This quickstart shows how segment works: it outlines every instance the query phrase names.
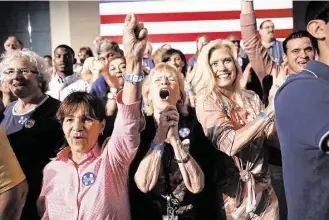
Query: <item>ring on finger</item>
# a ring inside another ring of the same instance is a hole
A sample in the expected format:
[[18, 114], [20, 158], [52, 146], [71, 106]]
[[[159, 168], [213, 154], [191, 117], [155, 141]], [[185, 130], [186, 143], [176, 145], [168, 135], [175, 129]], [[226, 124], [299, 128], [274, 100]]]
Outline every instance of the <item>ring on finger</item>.
[[169, 121], [171, 120], [171, 119], [169, 115], [167, 117], [168, 122]]

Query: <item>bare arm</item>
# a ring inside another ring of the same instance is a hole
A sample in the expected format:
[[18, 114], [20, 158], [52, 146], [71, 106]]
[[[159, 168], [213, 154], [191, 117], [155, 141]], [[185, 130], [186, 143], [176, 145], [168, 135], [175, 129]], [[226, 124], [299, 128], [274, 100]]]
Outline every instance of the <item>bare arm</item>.
[[5, 220], [9, 219], [14, 220], [18, 220], [20, 219], [22, 210], [25, 204], [26, 197], [28, 192], [28, 186], [26, 180], [24, 180], [24, 181], [17, 185], [13, 188], [1, 194], [0, 195], [0, 220]]
[[[145, 122], [144, 117], [141, 111], [141, 83], [128, 81], [126, 80], [123, 87], [123, 91], [120, 91], [117, 96], [117, 101], [118, 113], [115, 122], [113, 132], [111, 138], [107, 144], [108, 156], [112, 159], [114, 166], [121, 166], [120, 168], [128, 169], [131, 162], [135, 155], [140, 142], [140, 133], [144, 128]], [[125, 19], [123, 38], [123, 42], [127, 63], [127, 73], [137, 75], [137, 76], [141, 74], [141, 67], [143, 52], [146, 46], [146, 40], [147, 32], [142, 23], [138, 23], [135, 14], [128, 14]], [[113, 81], [109, 81], [110, 84]]]
[[[206, 135], [218, 149], [230, 156], [233, 156], [240, 152], [243, 148], [247, 146], [246, 144], [253, 140], [262, 130], [263, 132], [265, 128], [270, 122], [258, 117], [244, 126], [236, 131], [231, 120], [232, 119], [227, 119], [225, 114], [219, 105], [214, 102], [210, 100], [205, 100], [200, 106], [199, 100], [196, 108], [197, 116], [204, 130]], [[275, 117], [274, 116], [274, 108], [272, 104], [266, 108], [263, 112], [271, 118]]]
[[203, 172], [198, 164], [190, 154], [185, 150], [183, 145], [181, 141], [178, 139], [179, 140], [175, 140], [171, 141], [171, 145], [173, 146], [175, 157], [177, 160], [181, 161], [189, 157], [188, 162], [178, 163], [180, 171], [182, 175], [184, 182], [185, 185], [190, 192], [195, 193], [199, 193], [204, 187], [204, 176]]
[[257, 33], [256, 20], [255, 13], [253, 5], [253, 2], [241, 2], [241, 14], [240, 18], [242, 39], [245, 47], [245, 50], [251, 63], [252, 67], [255, 71], [261, 83], [266, 75], [276, 76], [279, 71], [280, 66], [275, 63], [270, 56], [267, 49], [262, 44], [260, 39], [258, 38]]
[[[240, 152], [246, 145], [248, 143], [254, 139], [260, 132], [265, 130], [265, 129], [268, 124], [268, 122], [258, 117], [255, 120], [249, 123], [245, 126], [242, 128], [235, 131], [235, 136], [233, 140], [233, 143], [231, 147], [230, 156], [232, 156]], [[274, 111], [273, 107], [270, 106], [264, 110], [264, 113], [268, 115], [271, 118], [275, 117], [274, 116]]]
[[[126, 57], [126, 74], [129, 75], [129, 74], [140, 75], [142, 74], [142, 68], [143, 64], [142, 63], [143, 53], [145, 49], [147, 41], [146, 36], [147, 38], [147, 31], [144, 27], [143, 23], [138, 23], [135, 14], [128, 14], [126, 17], [123, 37], [123, 41], [124, 49]], [[125, 105], [129, 105], [135, 103], [141, 99], [141, 83], [137, 83], [125, 82], [123, 89], [123, 96], [122, 100]]]
[[[173, 147], [175, 155], [175, 158], [181, 161], [187, 158], [189, 158], [187, 162], [183, 163], [178, 163], [181, 173], [183, 177], [184, 183], [189, 191], [193, 193], [198, 193], [203, 189], [204, 185], [204, 175], [201, 169], [197, 163], [189, 153], [184, 149], [183, 145], [180, 140], [175, 139], [170, 143]], [[157, 182], [159, 174], [161, 163], [161, 152], [157, 150], [150, 149], [149, 151], [140, 164], [137, 171], [135, 175], [135, 181], [137, 186], [141, 191], [145, 193], [152, 190], [155, 186]]]
[[[179, 118], [177, 110], [174, 106], [169, 106], [161, 112], [158, 122], [158, 127], [153, 143], [161, 149], [155, 149], [151, 148], [143, 159], [138, 168], [136, 172], [134, 177], [137, 187], [143, 192], [147, 192], [152, 190], [155, 186], [157, 182], [159, 174], [161, 162], [161, 158], [165, 142], [167, 138], [167, 134], [170, 127], [177, 123]], [[172, 122], [167, 119], [167, 116], [169, 116], [172, 118]]]
[[141, 191], [145, 193], [151, 191], [155, 186], [157, 182], [159, 174], [161, 163], [161, 152], [157, 150], [150, 149], [146, 156], [144, 157], [139, 166], [135, 174], [134, 179], [137, 186]]

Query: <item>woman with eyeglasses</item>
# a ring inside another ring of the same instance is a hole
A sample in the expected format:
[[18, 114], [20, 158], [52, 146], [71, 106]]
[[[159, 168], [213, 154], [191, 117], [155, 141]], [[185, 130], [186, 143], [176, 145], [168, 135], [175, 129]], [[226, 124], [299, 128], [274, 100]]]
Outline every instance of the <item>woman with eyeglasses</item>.
[[3, 114], [0, 126], [3, 127], [26, 177], [29, 187], [29, 191], [21, 219], [38, 219], [38, 215], [36, 206], [36, 202], [41, 189], [42, 175], [42, 171], [48, 160], [56, 155], [56, 152], [62, 144], [63, 136], [60, 125], [55, 116], [60, 102], [45, 94], [48, 88], [48, 83], [50, 76], [47, 72], [44, 60], [32, 51], [21, 51], [18, 50], [5, 53], [0, 64], [0, 71], [11, 92], [19, 99], [8, 105]]

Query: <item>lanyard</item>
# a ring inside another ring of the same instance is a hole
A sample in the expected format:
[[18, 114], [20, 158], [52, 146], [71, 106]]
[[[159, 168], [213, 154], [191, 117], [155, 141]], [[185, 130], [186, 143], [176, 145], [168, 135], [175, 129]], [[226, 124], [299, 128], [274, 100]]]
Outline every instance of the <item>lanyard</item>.
[[162, 160], [163, 172], [165, 183], [165, 187], [167, 203], [167, 215], [162, 217], [165, 220], [174, 220], [178, 219], [178, 216], [175, 216], [175, 209], [177, 208], [175, 204], [179, 204], [179, 200], [174, 196], [172, 189], [170, 185], [170, 177], [169, 177], [171, 169], [173, 154], [172, 146], [168, 144], [167, 143], [164, 150], [168, 152]]

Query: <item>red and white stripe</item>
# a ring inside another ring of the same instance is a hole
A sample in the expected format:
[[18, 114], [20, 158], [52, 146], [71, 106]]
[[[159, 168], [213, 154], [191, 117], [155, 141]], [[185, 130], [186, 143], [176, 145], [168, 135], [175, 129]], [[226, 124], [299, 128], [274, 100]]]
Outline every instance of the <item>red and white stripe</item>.
[[[174, 48], [179, 49], [189, 57], [195, 53], [196, 47], [196, 39], [199, 35], [204, 34], [208, 36], [211, 40], [220, 38], [224, 38], [229, 34], [234, 33], [241, 37], [240, 28], [240, 0], [234, 0], [229, 1], [219, 0], [215, 1], [209, 0], [205, 1], [197, 0], [164, 0], [161, 1], [123, 2], [116, 2], [100, 3], [100, 18], [101, 22], [100, 31], [101, 35], [114, 40], [121, 44], [124, 19], [127, 13], [135, 13], [140, 21], [143, 21], [149, 33], [148, 38], [151, 42], [154, 50], [165, 43], [169, 43]], [[269, 19], [274, 22], [276, 30], [276, 36], [279, 40], [283, 40], [293, 30], [292, 0], [279, 0], [275, 1], [257, 0], [254, 3], [256, 12], [257, 22], [258, 26], [262, 21]]]

